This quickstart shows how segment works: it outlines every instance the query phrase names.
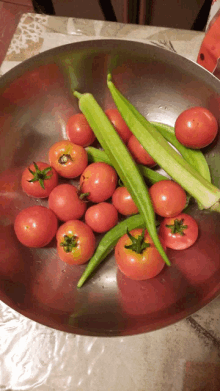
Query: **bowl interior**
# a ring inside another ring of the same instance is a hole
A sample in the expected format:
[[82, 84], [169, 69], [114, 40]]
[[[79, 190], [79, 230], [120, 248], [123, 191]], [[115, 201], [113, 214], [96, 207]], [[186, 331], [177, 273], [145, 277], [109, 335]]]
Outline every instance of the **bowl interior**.
[[[220, 123], [220, 84], [218, 80], [198, 65], [176, 54], [151, 45], [119, 40], [96, 40], [67, 45], [44, 53], [17, 66], [0, 79], [0, 100], [1, 104], [0, 131], [1, 154], [0, 175], [0, 244], [0, 299], [12, 308], [31, 319], [56, 329], [76, 334], [106, 336], [130, 335], [155, 330], [173, 323], [189, 315], [202, 307], [219, 294], [220, 286], [220, 219], [218, 214], [198, 210], [195, 204], [191, 204], [187, 211], [198, 220], [200, 233], [198, 240], [194, 246], [184, 251], [168, 250], [168, 255], [172, 263], [172, 268], [166, 268], [155, 278], [148, 281], [138, 282], [127, 279], [116, 268], [113, 255], [109, 256], [100, 266], [94, 275], [82, 288], [77, 290], [76, 284], [86, 266], [69, 266], [60, 260], [56, 253], [56, 244], [55, 240], [45, 248], [32, 250], [21, 245], [16, 239], [13, 227], [15, 217], [21, 209], [35, 204], [47, 206], [47, 200], [33, 199], [25, 195], [21, 190], [20, 180], [23, 169], [33, 161], [48, 161], [48, 149], [53, 143], [66, 137], [66, 123], [69, 117], [79, 111], [77, 99], [70, 93], [69, 85], [81, 92], [91, 92], [104, 109], [115, 107], [106, 85], [107, 72], [112, 72], [114, 82], [120, 90], [149, 120], [174, 125], [176, 118], [183, 110], [192, 106], [203, 106], [210, 109]], [[210, 167], [213, 181], [219, 187], [220, 145], [218, 138], [213, 144], [204, 150]], [[66, 78], [64, 62], [67, 58], [71, 63], [73, 71], [71, 81]]]

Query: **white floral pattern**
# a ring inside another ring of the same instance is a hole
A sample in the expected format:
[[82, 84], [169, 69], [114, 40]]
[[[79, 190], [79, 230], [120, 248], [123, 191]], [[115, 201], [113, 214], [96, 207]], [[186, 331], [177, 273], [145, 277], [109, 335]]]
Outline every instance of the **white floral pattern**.
[[7, 53], [7, 57], [13, 54], [19, 54], [22, 48], [27, 50], [30, 42], [37, 43], [39, 42], [40, 38], [42, 38], [45, 31], [48, 18], [48, 15], [27, 14], [23, 14], [19, 23], [19, 25], [14, 35], [10, 45]]

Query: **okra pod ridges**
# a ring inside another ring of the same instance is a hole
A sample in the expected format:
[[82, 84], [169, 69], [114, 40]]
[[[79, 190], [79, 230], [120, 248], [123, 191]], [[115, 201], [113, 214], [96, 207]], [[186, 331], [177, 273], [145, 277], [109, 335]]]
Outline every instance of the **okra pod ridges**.
[[79, 108], [85, 116], [89, 124], [93, 130], [100, 144], [107, 154], [113, 166], [124, 184], [127, 188], [138, 208], [139, 212], [144, 218], [147, 229], [158, 251], [168, 266], [170, 262], [162, 245], [161, 244], [157, 233], [155, 221], [155, 215], [149, 194], [144, 179], [136, 165], [127, 148], [121, 139], [106, 115], [95, 99], [92, 94], [87, 93], [79, 95], [75, 92], [74, 95], [78, 97], [79, 96]]
[[178, 183], [206, 209], [210, 208], [220, 201], [220, 190], [204, 178], [171, 147], [162, 135], [158, 132], [156, 128], [145, 119], [138, 111], [116, 88], [108, 75], [108, 86], [114, 101], [117, 107], [131, 131], [156, 162]]
[[206, 179], [210, 182], [211, 182], [211, 177], [209, 167], [206, 160], [204, 155], [203, 154], [200, 150], [195, 150], [188, 148], [184, 146], [176, 139], [175, 135], [175, 131], [173, 127], [156, 122], [151, 122], [151, 124], [155, 126], [160, 133], [164, 136], [166, 140], [172, 144], [181, 154], [184, 158], [189, 163]]

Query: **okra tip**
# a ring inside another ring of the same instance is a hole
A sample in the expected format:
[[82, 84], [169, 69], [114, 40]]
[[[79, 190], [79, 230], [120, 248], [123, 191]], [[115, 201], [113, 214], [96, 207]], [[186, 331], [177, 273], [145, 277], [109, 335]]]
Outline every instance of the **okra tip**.
[[107, 78], [107, 82], [110, 81], [112, 81], [112, 77], [111, 73], [108, 73]]
[[81, 288], [85, 281], [85, 280], [81, 278], [78, 282], [77, 284], [77, 288]]
[[75, 95], [79, 100], [82, 95], [82, 94], [77, 91], [74, 91], [73, 93], [74, 97]]

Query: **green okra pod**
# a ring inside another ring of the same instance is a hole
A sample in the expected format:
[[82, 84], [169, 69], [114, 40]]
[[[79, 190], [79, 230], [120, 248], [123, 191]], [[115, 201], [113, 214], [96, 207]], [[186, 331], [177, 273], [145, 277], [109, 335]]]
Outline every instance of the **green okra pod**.
[[89, 93], [81, 94], [75, 90], [74, 94], [79, 100], [79, 108], [85, 116], [89, 124], [93, 130], [98, 140], [108, 156], [113, 166], [117, 172], [124, 185], [128, 190], [140, 213], [144, 219], [147, 229], [157, 249], [168, 266], [170, 262], [162, 245], [157, 234], [155, 214], [145, 181], [127, 148], [121, 139], [106, 115], [93, 96]]

